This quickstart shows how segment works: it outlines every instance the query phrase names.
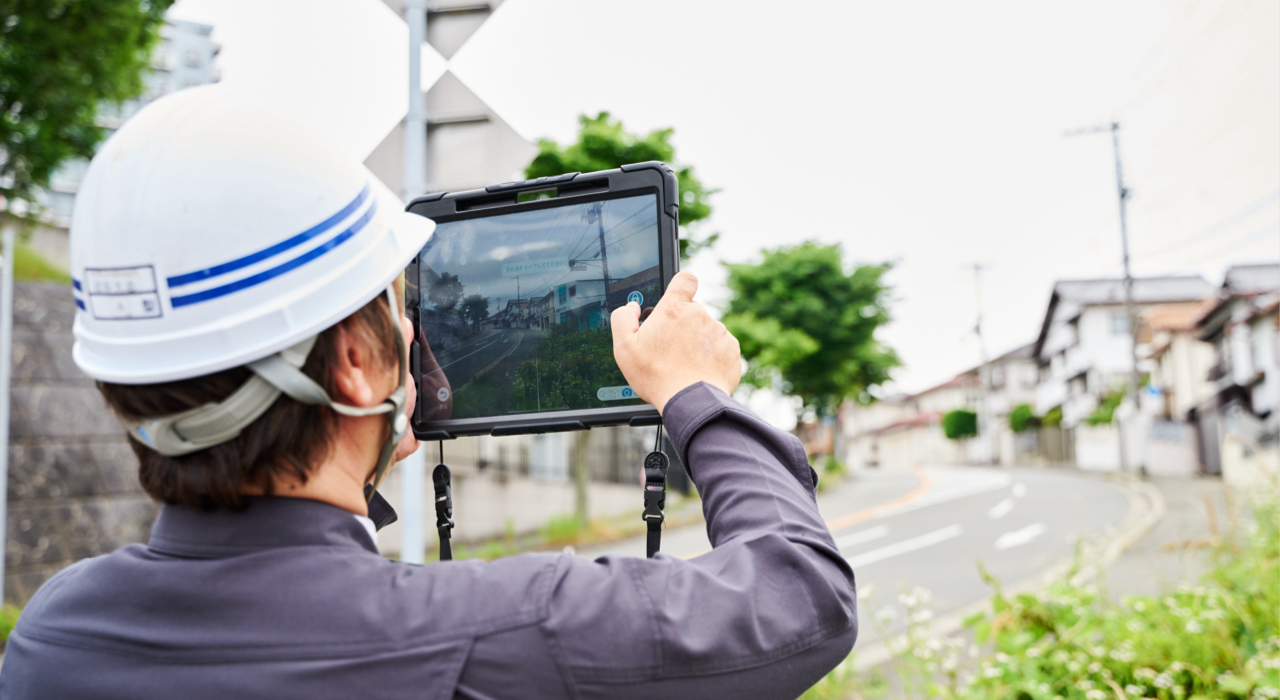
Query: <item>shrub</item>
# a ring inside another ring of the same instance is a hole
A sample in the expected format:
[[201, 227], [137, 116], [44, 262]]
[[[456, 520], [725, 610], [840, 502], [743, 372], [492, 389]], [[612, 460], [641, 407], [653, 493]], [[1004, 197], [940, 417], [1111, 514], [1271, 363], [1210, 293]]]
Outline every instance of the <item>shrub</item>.
[[[989, 612], [981, 612], [965, 620], [979, 644], [991, 645], [985, 652], [956, 638], [934, 639], [926, 634], [928, 592], [918, 589], [899, 595], [908, 623], [905, 635], [891, 646], [904, 697], [989, 700], [1105, 700], [1137, 698], [1164, 700], [1238, 700], [1280, 697], [1280, 510], [1274, 502], [1255, 508], [1255, 525], [1244, 537], [1227, 537], [1212, 551], [1212, 566], [1197, 586], [1183, 585], [1163, 597], [1131, 596], [1112, 603], [1096, 586], [1071, 583], [1079, 567], [1041, 592], [1007, 596], [984, 570], [983, 576], [995, 589]], [[885, 609], [871, 615], [872, 622], [895, 618], [896, 610]]]
[[1124, 390], [1110, 391], [1105, 395], [1101, 403], [1097, 409], [1085, 419], [1088, 424], [1093, 426], [1108, 424], [1112, 422], [1116, 408], [1120, 405], [1126, 393]]
[[1041, 421], [1039, 417], [1035, 416], [1033, 410], [1029, 405], [1024, 403], [1017, 406], [1009, 413], [1009, 424], [1014, 433], [1021, 433], [1039, 426]]
[[959, 440], [978, 436], [977, 416], [975, 412], [964, 409], [957, 409], [944, 414], [942, 418], [942, 426], [946, 437], [953, 440]]
[[1040, 418], [1040, 425], [1048, 427], [1055, 427], [1061, 425], [1063, 414], [1061, 406], [1056, 406], [1049, 410], [1045, 415]]

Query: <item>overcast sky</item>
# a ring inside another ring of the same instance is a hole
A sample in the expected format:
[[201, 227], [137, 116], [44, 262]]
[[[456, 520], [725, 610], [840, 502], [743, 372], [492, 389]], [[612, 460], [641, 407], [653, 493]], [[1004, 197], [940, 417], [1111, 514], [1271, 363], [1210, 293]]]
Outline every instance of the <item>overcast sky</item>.
[[[704, 231], [722, 231], [720, 245], [692, 262], [710, 304], [724, 300], [720, 260], [747, 261], [763, 248], [810, 239], [840, 243], [853, 261], [895, 260], [896, 320], [881, 334], [904, 358], [896, 388], [914, 392], [946, 379], [978, 362], [972, 264], [986, 264], [987, 344], [992, 355], [1035, 339], [1054, 279], [1121, 273], [1113, 160], [1106, 135], [1063, 138], [1063, 130], [1118, 119], [1132, 201], [1129, 224], [1136, 274], [1200, 273], [1216, 284], [1229, 262], [1280, 258], [1280, 3], [1275, 0], [1083, 0], [1071, 3], [983, 2], [824, 2], [507, 0], [447, 66], [526, 138], [572, 139], [578, 114], [609, 110], [634, 131], [673, 126], [678, 156], [719, 192]], [[407, 28], [380, 0], [178, 0], [173, 15], [214, 24], [224, 82], [269, 87], [309, 109], [318, 128], [362, 160], [406, 112]], [[445, 60], [425, 49], [425, 75], [431, 81], [446, 68]]]

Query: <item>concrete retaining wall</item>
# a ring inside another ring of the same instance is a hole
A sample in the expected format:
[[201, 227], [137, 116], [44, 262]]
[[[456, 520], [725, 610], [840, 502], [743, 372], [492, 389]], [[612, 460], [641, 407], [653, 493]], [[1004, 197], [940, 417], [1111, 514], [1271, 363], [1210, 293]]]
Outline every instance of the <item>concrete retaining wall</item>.
[[128, 543], [145, 541], [159, 508], [138, 487], [136, 461], [120, 425], [105, 405], [92, 380], [78, 370], [71, 359], [74, 302], [69, 285], [43, 283], [15, 284], [5, 583], [6, 602], [25, 603], [45, 580], [74, 561], [112, 551]]

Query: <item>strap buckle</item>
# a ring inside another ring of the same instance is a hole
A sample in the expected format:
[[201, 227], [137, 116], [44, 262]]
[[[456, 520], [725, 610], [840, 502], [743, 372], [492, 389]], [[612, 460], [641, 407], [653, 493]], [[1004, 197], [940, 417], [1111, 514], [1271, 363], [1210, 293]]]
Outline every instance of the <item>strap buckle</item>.
[[432, 475], [435, 497], [435, 509], [437, 517], [436, 527], [443, 531], [450, 530], [455, 526], [452, 517], [452, 506], [450, 478], [451, 474], [449, 469], [445, 464], [440, 464], [435, 467]]

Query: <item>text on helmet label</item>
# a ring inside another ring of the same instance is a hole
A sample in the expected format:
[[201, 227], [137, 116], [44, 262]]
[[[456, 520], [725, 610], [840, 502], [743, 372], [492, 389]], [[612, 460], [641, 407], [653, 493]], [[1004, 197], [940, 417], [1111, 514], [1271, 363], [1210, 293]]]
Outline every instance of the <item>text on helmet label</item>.
[[83, 287], [89, 298], [89, 309], [97, 320], [118, 320], [156, 318], [162, 316], [155, 273], [152, 265], [124, 268], [86, 268]]

